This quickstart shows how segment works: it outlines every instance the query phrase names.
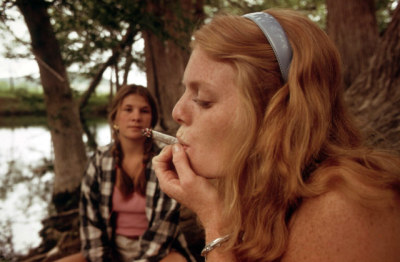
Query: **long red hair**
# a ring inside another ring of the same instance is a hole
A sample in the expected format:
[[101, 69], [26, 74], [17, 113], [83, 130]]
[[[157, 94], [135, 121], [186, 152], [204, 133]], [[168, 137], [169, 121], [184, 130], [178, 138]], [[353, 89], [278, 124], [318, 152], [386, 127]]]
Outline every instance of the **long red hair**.
[[219, 182], [220, 193], [225, 202], [226, 231], [233, 235], [227, 247], [233, 249], [239, 261], [274, 261], [282, 256], [286, 248], [288, 236], [288, 222], [304, 198], [317, 196], [326, 192], [339, 180], [349, 194], [362, 195], [353, 182], [354, 178], [375, 187], [388, 188], [400, 192], [400, 162], [398, 158], [389, 154], [371, 150], [363, 146], [362, 136], [347, 112], [343, 99], [340, 59], [337, 49], [325, 33], [309, 19], [297, 12], [286, 10], [265, 10], [279, 21], [288, 36], [293, 52], [288, 82], [284, 83], [273, 51], [262, 32], [254, 22], [243, 17], [226, 15], [216, 17], [195, 33], [193, 47], [202, 49], [215, 59], [231, 64], [237, 70], [236, 79], [242, 103], [240, 110], [242, 125], [246, 129], [245, 136], [242, 132], [232, 139], [232, 156], [225, 166], [226, 177]]

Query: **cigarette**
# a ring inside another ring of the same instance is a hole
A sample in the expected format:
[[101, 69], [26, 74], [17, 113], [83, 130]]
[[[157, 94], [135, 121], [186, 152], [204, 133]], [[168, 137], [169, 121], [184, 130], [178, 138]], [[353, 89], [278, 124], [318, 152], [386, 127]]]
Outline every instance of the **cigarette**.
[[147, 129], [143, 129], [142, 132], [143, 136], [150, 137], [148, 138], [152, 137], [155, 140], [166, 144], [169, 145], [173, 144], [178, 143], [178, 139], [175, 137], [161, 133], [162, 132], [155, 131], [149, 128], [145, 128]]

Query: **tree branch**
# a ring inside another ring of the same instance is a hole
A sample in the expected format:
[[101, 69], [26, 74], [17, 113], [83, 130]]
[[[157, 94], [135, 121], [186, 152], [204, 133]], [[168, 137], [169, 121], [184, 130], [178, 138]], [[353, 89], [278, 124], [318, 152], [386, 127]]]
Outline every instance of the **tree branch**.
[[138, 31], [135, 29], [132, 23], [127, 30], [125, 35], [119, 44], [119, 45], [114, 48], [111, 56], [107, 60], [100, 68], [96, 75], [92, 80], [88, 88], [81, 98], [79, 102], [79, 107], [80, 113], [87, 104], [91, 95], [95, 90], [102, 78], [104, 72], [107, 68], [115, 63], [118, 59], [125, 47], [133, 44], [134, 38]]

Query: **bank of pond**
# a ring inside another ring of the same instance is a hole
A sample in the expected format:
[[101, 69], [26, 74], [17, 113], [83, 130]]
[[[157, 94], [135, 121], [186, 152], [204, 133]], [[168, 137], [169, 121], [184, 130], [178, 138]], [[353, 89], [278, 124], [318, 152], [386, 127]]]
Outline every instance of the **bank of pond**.
[[[54, 153], [52, 147], [51, 137], [47, 126], [45, 117], [32, 116], [16, 117], [4, 117], [0, 117], [0, 139], [1, 143], [0, 152], [0, 210], [3, 215], [0, 218], [0, 226], [2, 230], [0, 234], [0, 261], [14, 261], [13, 257], [26, 254], [30, 249], [39, 245], [42, 239], [39, 233], [43, 227], [42, 220], [52, 216], [55, 212], [51, 204], [53, 177], [54, 179], [53, 167]], [[105, 119], [92, 119], [87, 122], [90, 130], [98, 145], [104, 145], [110, 142], [110, 132], [109, 127]], [[86, 135], [82, 138], [87, 141]]]

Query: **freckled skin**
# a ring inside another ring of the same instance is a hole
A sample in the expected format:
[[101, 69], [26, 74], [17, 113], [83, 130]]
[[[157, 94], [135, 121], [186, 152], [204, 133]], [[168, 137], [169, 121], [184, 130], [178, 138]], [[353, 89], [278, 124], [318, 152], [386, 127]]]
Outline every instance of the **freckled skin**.
[[[163, 191], [196, 213], [205, 230], [206, 243], [228, 233], [221, 230], [227, 222], [221, 218], [221, 202], [216, 190], [207, 178], [221, 177], [221, 163], [227, 160], [230, 154], [223, 149], [229, 148], [228, 136], [234, 132], [240, 132], [247, 128], [240, 125], [241, 116], [235, 117], [235, 109], [242, 112], [237, 91], [233, 81], [235, 71], [228, 65], [211, 60], [199, 49], [195, 49], [190, 60], [183, 80], [186, 90], [174, 109], [173, 117], [181, 126], [177, 133], [180, 143], [166, 149], [157, 157], [152, 160]], [[304, 200], [289, 222], [289, 236], [287, 248], [280, 262], [360, 262], [400, 262], [400, 198], [384, 199], [374, 203], [373, 208], [368, 208], [338, 190], [332, 190], [320, 196]], [[220, 249], [216, 249], [207, 256], [207, 261], [235, 261], [233, 253]], [[175, 168], [171, 168], [172, 161]], [[374, 192], [378, 195], [385, 195]]]
[[[152, 159], [156, 174], [160, 182], [161, 189], [167, 194], [196, 213], [199, 220], [205, 229], [205, 241], [209, 242], [227, 233], [219, 231], [226, 222], [221, 219], [221, 209], [222, 202], [215, 187], [208, 178], [217, 178], [223, 176], [224, 163], [230, 160], [231, 152], [227, 149], [231, 148], [230, 136], [247, 129], [241, 122], [242, 116], [238, 114], [241, 106], [237, 87], [234, 82], [236, 72], [229, 64], [223, 63], [210, 59], [201, 49], [195, 48], [192, 53], [184, 74], [183, 81], [185, 91], [173, 110], [173, 118], [181, 125], [176, 135], [180, 143], [165, 147], [159, 155]], [[217, 249], [207, 256], [207, 260], [222, 261], [235, 261], [231, 253]]]
[[180, 125], [177, 135], [183, 145], [192, 167], [196, 174], [205, 177], [212, 178], [220, 176], [221, 164], [230, 156], [223, 150], [229, 147], [228, 135], [242, 128], [238, 123], [234, 121], [235, 110], [239, 105], [239, 100], [238, 91], [234, 81], [235, 71], [229, 64], [218, 62], [209, 58], [201, 49], [196, 48], [193, 52], [186, 68], [183, 79], [183, 83], [185, 87], [185, 92], [176, 105], [173, 111], [173, 117]]
[[400, 200], [395, 198], [378, 202], [371, 208], [363, 206], [346, 196], [343, 192], [331, 191], [321, 196], [305, 201], [292, 219], [289, 228], [290, 232], [288, 248], [281, 262], [345, 261], [384, 262], [400, 262]]

